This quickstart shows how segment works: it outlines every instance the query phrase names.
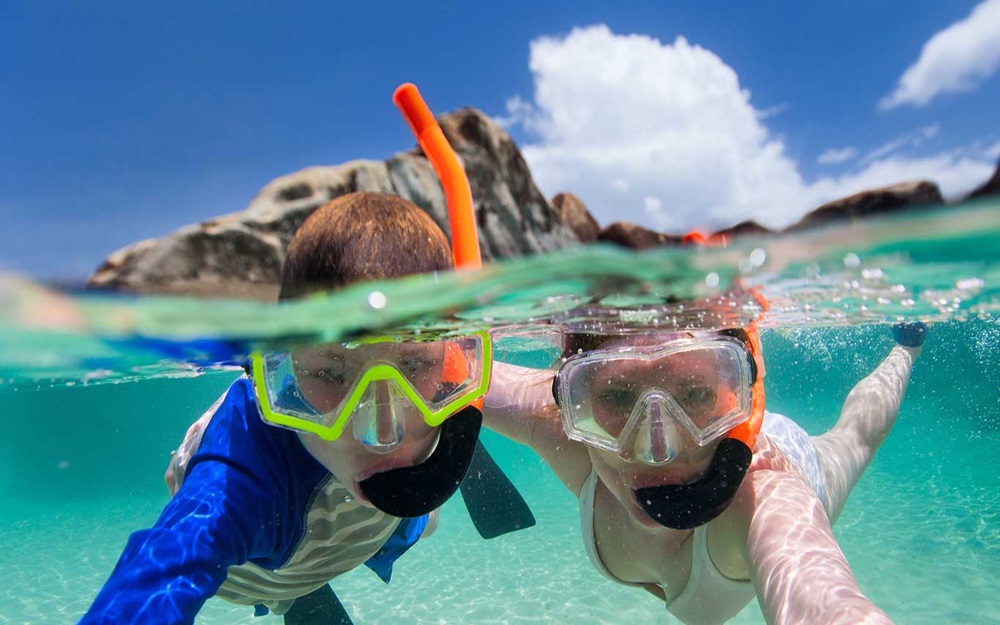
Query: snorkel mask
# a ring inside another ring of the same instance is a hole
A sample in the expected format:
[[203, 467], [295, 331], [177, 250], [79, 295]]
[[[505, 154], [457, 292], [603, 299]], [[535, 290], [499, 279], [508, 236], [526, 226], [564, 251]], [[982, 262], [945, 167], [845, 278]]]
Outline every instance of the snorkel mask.
[[[405, 424], [419, 418], [438, 430], [437, 442], [429, 457], [419, 465], [393, 469], [372, 475], [358, 484], [363, 494], [377, 509], [396, 517], [417, 517], [438, 508], [458, 489], [472, 461], [482, 423], [481, 402], [488, 389], [492, 360], [492, 343], [486, 331], [463, 334], [383, 336], [271, 354], [254, 353], [250, 358], [254, 388], [262, 418], [270, 424], [314, 434], [326, 440], [336, 440], [347, 431], [373, 453], [392, 453], [405, 436]], [[480, 268], [481, 260], [469, 183], [455, 153], [414, 85], [407, 83], [397, 89], [393, 97], [442, 183], [447, 201], [455, 269]]]
[[639, 488], [634, 492], [637, 503], [656, 522], [673, 529], [692, 529], [718, 516], [734, 498], [749, 467], [756, 438], [763, 421], [764, 408], [763, 369], [759, 337], [753, 322], [741, 329], [701, 332], [652, 332], [620, 336], [602, 334], [583, 340], [602, 345], [565, 358], [552, 385], [567, 437], [618, 455], [626, 461], [666, 467], [684, 449], [719, 442], [706, 473], [692, 483]]

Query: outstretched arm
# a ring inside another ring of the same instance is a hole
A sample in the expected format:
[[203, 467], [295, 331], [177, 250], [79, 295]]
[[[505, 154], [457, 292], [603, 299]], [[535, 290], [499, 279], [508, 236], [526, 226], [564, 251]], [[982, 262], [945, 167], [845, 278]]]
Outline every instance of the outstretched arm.
[[[267, 495], [249, 475], [217, 461], [196, 467], [164, 510], [153, 528], [133, 533], [109, 579], [80, 623], [191, 623], [206, 600], [214, 595], [227, 576], [227, 567], [247, 561], [255, 546], [253, 537], [273, 512]], [[252, 504], [235, 507], [236, 500]]]
[[891, 624], [891, 619], [862, 593], [846, 559], [833, 534], [831, 525], [822, 504], [806, 481], [794, 471], [767, 470], [753, 472], [748, 477], [750, 487], [741, 489], [736, 505], [741, 505], [749, 516], [746, 557], [762, 611], [769, 624], [823, 623], [828, 624]]
[[826, 491], [825, 505], [832, 523], [838, 518], [851, 492], [894, 425], [908, 384], [913, 364], [921, 352], [921, 345], [927, 327], [919, 323], [899, 325], [893, 330], [898, 343], [878, 367], [851, 390], [844, 403], [838, 422], [831, 430], [815, 439]]
[[[327, 472], [311, 459], [292, 434], [264, 424], [256, 415], [248, 379], [235, 381], [222, 400], [212, 406], [199, 447], [190, 459], [182, 485], [164, 509], [153, 528], [132, 534], [114, 570], [81, 623], [191, 623], [207, 598], [214, 595], [227, 576], [229, 566], [249, 561], [274, 569], [286, 558], [302, 533], [301, 524], [293, 522], [300, 516], [289, 512], [302, 510], [316, 482]], [[292, 461], [304, 457], [308, 462]], [[292, 484], [295, 488], [278, 486]]]
[[488, 428], [513, 440], [529, 446], [547, 463], [557, 476], [574, 494], [578, 494], [591, 469], [591, 463], [586, 448], [581, 444], [571, 440], [565, 434], [556, 404], [552, 394], [553, 371], [528, 368], [504, 363], [495, 363], [489, 392], [486, 397], [483, 410], [484, 422]]

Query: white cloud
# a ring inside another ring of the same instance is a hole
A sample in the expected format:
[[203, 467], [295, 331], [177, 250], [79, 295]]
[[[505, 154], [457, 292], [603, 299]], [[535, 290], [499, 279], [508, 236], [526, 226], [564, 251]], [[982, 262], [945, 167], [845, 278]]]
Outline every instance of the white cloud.
[[824, 151], [817, 159], [817, 163], [825, 165], [831, 165], [840, 164], [850, 160], [856, 156], [858, 152], [854, 147], [846, 147], [844, 148], [831, 148]]
[[564, 38], [544, 37], [531, 43], [530, 65], [536, 90], [530, 102], [517, 98], [508, 111], [538, 140], [522, 150], [541, 189], [548, 195], [569, 190], [583, 199], [601, 225], [625, 219], [671, 232], [728, 226], [749, 218], [772, 227], [786, 226], [821, 204], [859, 190], [915, 179], [935, 180], [950, 194], [965, 192], [988, 178], [993, 166], [981, 150], [916, 158], [901, 156], [900, 149], [919, 145], [939, 132], [936, 124], [915, 130], [896, 141], [891, 150], [882, 145], [860, 161], [856, 172], [804, 182], [797, 163], [786, 154], [784, 143], [762, 123], [735, 71], [715, 54], [680, 37], [667, 44], [645, 35], [615, 35], [605, 25], [575, 29]]
[[665, 228], [670, 226], [670, 221], [669, 217], [663, 210], [663, 205], [661, 200], [656, 197], [648, 196], [643, 199], [643, 207], [646, 214], [649, 218], [654, 227], [661, 228]]
[[894, 92], [879, 101], [879, 109], [890, 109], [905, 104], [924, 106], [941, 94], [966, 92], [974, 90], [1000, 67], [1000, 0], [985, 0], [975, 7], [969, 16], [936, 33], [924, 46], [917, 61], [908, 68], [900, 78]]
[[860, 159], [861, 164], [867, 164], [886, 157], [904, 148], [913, 148], [920, 147], [927, 140], [932, 139], [937, 136], [940, 130], [940, 125], [936, 123], [909, 132], [898, 138], [883, 144], [871, 150]]
[[757, 110], [756, 114], [759, 120], [765, 120], [776, 116], [784, 112], [789, 108], [789, 104], [780, 104], [761, 110]]
[[[768, 214], [785, 195], [775, 190], [802, 185], [795, 164], [785, 155], [783, 143], [770, 137], [750, 102], [750, 93], [741, 89], [736, 72], [712, 52], [679, 38], [670, 45], [642, 35], [616, 36], [605, 25], [573, 30], [566, 38], [543, 37], [531, 43], [530, 66], [535, 78], [535, 92], [530, 114], [522, 117], [525, 128], [537, 134], [541, 142], [522, 149], [537, 180], [545, 191], [572, 190], [583, 198], [602, 224], [622, 218], [622, 212], [641, 213], [645, 196], [667, 198], [662, 209], [676, 220], [689, 221], [696, 216], [704, 223], [727, 223], [744, 214]], [[628, 185], [611, 185], [612, 180], [626, 180]]]
[[892, 156], [870, 163], [863, 169], [836, 177], [819, 179], [808, 188], [808, 195], [812, 197], [815, 207], [822, 203], [868, 189], [914, 180], [929, 180], [937, 183], [946, 199], [952, 200], [960, 197], [988, 179], [993, 171], [993, 164], [961, 149], [925, 157], [908, 157]]
[[533, 113], [532, 106], [517, 95], [506, 102], [506, 107], [508, 112], [508, 116], [493, 116], [493, 119], [503, 128], [508, 128], [522, 122]]

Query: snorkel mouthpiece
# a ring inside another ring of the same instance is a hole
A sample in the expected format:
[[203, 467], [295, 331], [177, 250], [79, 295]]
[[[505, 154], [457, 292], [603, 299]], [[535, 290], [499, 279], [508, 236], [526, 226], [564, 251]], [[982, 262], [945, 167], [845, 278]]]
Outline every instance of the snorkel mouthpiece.
[[482, 423], [482, 413], [472, 405], [452, 416], [438, 427], [440, 433], [437, 446], [428, 459], [419, 465], [394, 469], [373, 475], [359, 483], [361, 491], [371, 504], [383, 512], [396, 517], [411, 518], [426, 514], [440, 507], [457, 491], [472, 461]]
[[725, 437], [721, 442], [714, 455], [710, 466], [703, 477], [691, 484], [669, 485], [642, 488], [634, 490], [637, 503], [655, 522], [672, 529], [692, 529], [708, 522], [720, 515], [733, 500], [749, 468], [752, 456], [751, 449], [740, 440]]

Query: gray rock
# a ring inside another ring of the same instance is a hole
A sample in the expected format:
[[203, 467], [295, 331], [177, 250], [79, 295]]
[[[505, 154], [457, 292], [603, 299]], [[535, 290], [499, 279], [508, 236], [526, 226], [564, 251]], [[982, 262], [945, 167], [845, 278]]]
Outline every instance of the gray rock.
[[[861, 219], [876, 215], [911, 209], [917, 207], [943, 204], [944, 200], [936, 184], [924, 181], [917, 181], [869, 190], [825, 204], [807, 214], [798, 222], [787, 228], [782, 232], [795, 232], [821, 226], [835, 221]], [[657, 232], [628, 222], [616, 222], [602, 229], [597, 239], [636, 249], [644, 249], [683, 244], [683, 236]], [[709, 237], [709, 242], [727, 241], [746, 236], [758, 236], [776, 234], [772, 230], [748, 220], [716, 232]]]
[[[429, 162], [419, 149], [394, 155], [386, 161], [353, 161], [341, 165], [312, 167], [272, 180], [253, 198], [245, 210], [185, 227], [162, 238], [142, 241], [111, 254], [87, 282], [89, 287], [141, 292], [204, 295], [274, 300], [277, 292], [286, 248], [298, 227], [313, 211], [335, 197], [357, 191], [378, 191], [398, 194], [424, 209], [450, 236], [444, 193]], [[463, 162], [470, 181], [480, 233], [480, 245], [485, 260], [546, 252], [581, 243], [579, 237], [536, 187], [517, 145], [502, 129], [480, 111], [466, 108], [439, 118], [445, 134]]]
[[551, 201], [552, 205], [562, 219], [575, 233], [582, 243], [590, 243], [596, 241], [601, 229], [598, 223], [581, 199], [571, 193], [565, 192], [556, 195]]
[[837, 221], [858, 219], [880, 214], [902, 211], [916, 207], [943, 204], [944, 199], [937, 185], [927, 181], [914, 181], [865, 191], [825, 204], [805, 215], [800, 221], [785, 229], [786, 232], [795, 232]]
[[619, 221], [611, 224], [601, 230], [598, 236], [598, 241], [616, 244], [624, 247], [641, 250], [660, 247], [681, 245], [682, 236], [662, 233], [625, 221]]
[[773, 234], [774, 231], [752, 220], [745, 220], [733, 226], [714, 232], [709, 239], [714, 239], [721, 237], [727, 239], [746, 236], [761, 236]]
[[997, 167], [989, 180], [982, 185], [971, 192], [965, 199], [970, 200], [995, 195], [1000, 195], [1000, 162], [998, 162]]

